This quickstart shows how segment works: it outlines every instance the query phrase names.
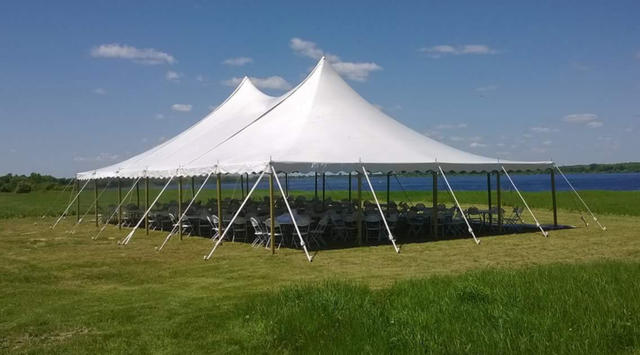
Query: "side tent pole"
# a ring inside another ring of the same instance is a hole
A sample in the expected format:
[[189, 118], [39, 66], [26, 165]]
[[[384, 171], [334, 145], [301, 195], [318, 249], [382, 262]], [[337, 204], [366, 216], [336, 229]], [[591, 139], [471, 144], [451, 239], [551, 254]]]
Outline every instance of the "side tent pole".
[[[76, 201], [79, 201], [79, 197], [81, 193], [90, 181], [90, 179], [85, 182], [83, 186], [79, 189], [74, 198], [68, 205], [64, 211], [50, 228], [54, 229], [61, 219], [66, 215], [70, 208], [73, 204]], [[80, 219], [79, 206], [79, 202], [78, 202], [77, 211], [78, 220], [77, 224], [78, 223]]]
[[[149, 210], [149, 177], [145, 177], [145, 210]], [[145, 213], [144, 219], [145, 225], [145, 230], [147, 236], [149, 233], [149, 222], [148, 213]]]
[[240, 178], [241, 192], [241, 196], [244, 200], [245, 195], [244, 184], [244, 175], [242, 174], [240, 174]]
[[491, 172], [487, 173], [487, 186], [488, 200], [489, 220], [489, 226], [490, 224], [491, 226], [493, 217], [491, 212], [492, 206], [492, 200], [491, 181]]
[[326, 176], [324, 172], [322, 174], [322, 207], [324, 210], [325, 204], [325, 198], [326, 188], [325, 190], [326, 184]]
[[[116, 213], [121, 213], [122, 206], [125, 200], [126, 200], [133, 190], [135, 188], [136, 184], [141, 178], [139, 177], [131, 186], [127, 193], [125, 194], [124, 198], [120, 199], [120, 203], [119, 204], [108, 218], [107, 221], [109, 221], [114, 217]], [[105, 230], [108, 224], [109, 223], [105, 223], [100, 230], [92, 239], [95, 240], [99, 237], [101, 233]], [[121, 229], [121, 226], [118, 228]]]
[[121, 241], [120, 240], [119, 244], [126, 245], [128, 244], [135, 232], [142, 223], [146, 218], [148, 214], [155, 204], [159, 199], [164, 192], [172, 181], [173, 179], [173, 175], [167, 182], [151, 204], [149, 205], [144, 214], [127, 236]]
[[270, 222], [270, 247], [272, 255], [276, 254], [275, 253], [275, 214], [273, 180], [273, 175], [276, 173], [270, 172], [269, 175], [269, 200]]
[[358, 172], [357, 179], [357, 201], [358, 205], [357, 214], [357, 236], [358, 244], [362, 246], [362, 226], [363, 212], [362, 189], [362, 179], [361, 173]]
[[247, 172], [246, 174], [245, 185], [246, 183], [245, 189], [247, 192], [248, 194], [249, 188], [249, 175]]
[[496, 189], [497, 197], [498, 227], [499, 232], [502, 233], [503, 231], [503, 212], [502, 208], [501, 189], [500, 171], [496, 171]]
[[285, 198], [288, 198], [289, 196], [289, 188], [288, 179], [288, 175], [287, 173], [283, 174], [285, 175], [285, 190], [286, 194]]
[[80, 218], [80, 192], [82, 191], [80, 188], [79, 180], [76, 180], [76, 191], [78, 191], [78, 193], [76, 197], [76, 222], [79, 222]]
[[318, 198], [318, 176], [317, 172], [315, 172], [314, 179], [314, 199], [317, 200]]
[[217, 179], [216, 183], [217, 187], [217, 205], [218, 221], [219, 233], [222, 233], [224, 228], [223, 224], [222, 197], [221, 175], [221, 173], [217, 173]]
[[[239, 214], [242, 210], [245, 205], [258, 185], [264, 175], [266, 170], [261, 173], [251, 189], [247, 194], [247, 195], [231, 220], [230, 219], [229, 225], [233, 225], [234, 222]], [[222, 232], [213, 247], [209, 254], [204, 256], [204, 260], [209, 260], [218, 246], [224, 238], [229, 229]]]
[[[118, 214], [118, 229], [121, 229], [122, 225], [122, 189], [121, 178], [118, 178], [118, 210], [117, 208]], [[106, 222], [108, 223], [110, 219]]]
[[387, 216], [390, 216], [390, 173], [387, 173], [386, 180], [386, 206]]
[[595, 222], [596, 222], [603, 231], [606, 231], [606, 227], [601, 224], [586, 203], [578, 193], [577, 191], [557, 165], [555, 165], [555, 167], [563, 178], [567, 183], [584, 206], [590, 214]]
[[557, 212], [556, 189], [555, 180], [555, 172], [553, 168], [551, 169], [550, 170], [551, 188], [552, 196], [553, 218], [554, 227], [558, 227]]
[[445, 182], [451, 194], [458, 209], [466, 224], [468, 228], [468, 232], [470, 233], [477, 244], [479, 244], [480, 240], [476, 238], [475, 234], [470, 224], [467, 219], [467, 218], [458, 201], [453, 191], [443, 170], [440, 166], [438, 166], [439, 170], [442, 175]]
[[349, 172], [348, 175], [348, 197], [350, 203], [352, 200], [352, 179], [351, 172]]
[[192, 199], [194, 195], [195, 197], [195, 176], [192, 176], [191, 179], [191, 185]]
[[384, 223], [386, 229], [388, 233], [388, 237], [390, 241], [391, 241], [396, 252], [399, 253], [399, 249], [397, 246], [394, 238], [391, 231], [381, 207], [378, 200], [372, 185], [365, 167], [363, 166], [362, 168], [363, 172], [375, 201], [382, 219]]
[[139, 180], [136, 184], [136, 204], [138, 211], [140, 208], [140, 197]]
[[94, 182], [94, 211], [95, 223], [95, 227], [97, 228], [99, 223], [98, 216], [98, 192], [97, 179], [95, 179]]
[[[178, 216], [182, 216], [183, 188], [183, 179], [181, 175], [178, 179]], [[183, 236], [183, 234], [182, 223], [176, 223], [178, 224], [179, 236], [180, 240], [182, 240]]]
[[528, 205], [520, 192], [517, 188], [515, 184], [508, 173], [504, 167], [502, 165], [502, 169], [509, 181], [516, 191], [525, 206], [532, 217], [536, 223], [536, 225], [540, 230], [542, 232], [543, 236], [548, 237], [548, 233], [544, 230]]
[[432, 175], [432, 214], [431, 218], [432, 230], [432, 235], [437, 239], [438, 225], [438, 179], [437, 172], [433, 170]]

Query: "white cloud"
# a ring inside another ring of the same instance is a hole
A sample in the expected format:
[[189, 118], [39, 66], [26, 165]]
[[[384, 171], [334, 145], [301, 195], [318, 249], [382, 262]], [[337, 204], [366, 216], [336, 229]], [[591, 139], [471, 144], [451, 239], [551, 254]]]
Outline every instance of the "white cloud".
[[456, 46], [452, 45], [438, 45], [430, 47], [424, 47], [419, 49], [419, 51], [425, 53], [430, 57], [435, 58], [439, 58], [443, 56], [450, 55], [487, 55], [494, 54], [498, 53], [498, 51], [489, 47], [489, 46], [482, 44], [468, 44], [464, 45], [460, 45]]
[[530, 127], [530, 129], [532, 132], [539, 133], [548, 133], [552, 131], [551, 128], [545, 127]]
[[487, 86], [475, 88], [475, 91], [482, 93], [484, 93], [497, 90], [499, 86], [495, 85], [489, 85]]
[[585, 64], [578, 62], [572, 62], [570, 63], [572, 68], [578, 71], [590, 71], [591, 69], [591, 67]]
[[97, 88], [93, 90], [94, 93], [100, 95], [105, 95], [107, 93], [105, 89], [101, 88]]
[[456, 142], [459, 142], [464, 140], [464, 138], [459, 136], [453, 136], [449, 137], [449, 140]]
[[226, 65], [235, 66], [242, 66], [250, 63], [253, 62], [253, 59], [249, 57], [237, 57], [235, 58], [229, 58], [223, 61], [222, 63]]
[[165, 52], [150, 48], [145, 48], [141, 49], [131, 46], [113, 43], [111, 44], [105, 44], [92, 48], [91, 52], [91, 56], [98, 58], [111, 58], [126, 59], [141, 64], [172, 64], [178, 61], [173, 56]]
[[191, 111], [192, 107], [192, 105], [188, 104], [174, 104], [170, 107], [173, 111], [182, 112], [187, 112]]
[[160, 120], [164, 119], [166, 117], [163, 114], [159, 113], [155, 115], [155, 119]]
[[9, 151], [11, 153], [15, 153], [18, 151], [14, 148], [10, 148]]
[[437, 129], [451, 129], [462, 128], [466, 128], [469, 126], [465, 123], [458, 123], [456, 124], [440, 124], [435, 127]]
[[599, 121], [591, 121], [593, 122], [589, 122], [585, 125], [590, 128], [598, 128], [603, 126], [603, 123]]
[[573, 114], [567, 115], [563, 117], [563, 121], [571, 123], [585, 123], [597, 120], [598, 118], [599, 117], [595, 114], [587, 113], [583, 113], [579, 114]]
[[542, 142], [542, 144], [547, 146], [552, 144], [552, 141], [550, 140], [546, 140]]
[[474, 148], [483, 148], [487, 146], [486, 144], [478, 142], [474, 142], [470, 143], [469, 147]]
[[179, 79], [183, 77], [183, 74], [173, 71], [167, 71], [166, 75], [165, 73], [165, 78], [170, 81], [179, 81]]
[[636, 58], [639, 59], [640, 59], [640, 52], [639, 50], [636, 54]]
[[317, 47], [316, 43], [298, 38], [292, 38], [290, 41], [290, 47], [296, 54], [318, 60], [324, 55], [326, 58], [333, 66], [337, 72], [345, 76], [349, 79], [355, 81], [366, 81], [368, 78], [371, 72], [382, 70], [384, 68], [373, 62], [343, 62], [339, 56], [329, 53]]
[[[270, 76], [272, 77], [261, 78], [251, 77], [250, 79], [255, 86], [259, 88], [266, 89], [288, 90], [293, 86], [283, 78], [279, 76]], [[222, 84], [228, 86], [234, 87], [240, 84], [243, 78], [239, 77], [233, 77], [233, 78], [223, 81]]]
[[205, 79], [203, 75], [199, 74], [200, 75], [197, 75], [195, 79], [197, 80], [195, 81], [204, 82], [205, 80]]
[[98, 162], [113, 161], [119, 158], [118, 154], [105, 153], [101, 153], [96, 156], [93, 157], [77, 156], [72, 159], [77, 162]]

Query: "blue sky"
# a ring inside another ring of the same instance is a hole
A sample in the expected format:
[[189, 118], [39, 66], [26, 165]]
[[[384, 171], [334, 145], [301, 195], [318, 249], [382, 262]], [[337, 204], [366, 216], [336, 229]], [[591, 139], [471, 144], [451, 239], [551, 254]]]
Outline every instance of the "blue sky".
[[245, 74], [255, 78], [267, 93], [279, 94], [302, 79], [322, 54], [328, 55], [347, 80], [361, 95], [406, 125], [449, 144], [478, 154], [514, 159], [553, 159], [560, 163], [640, 161], [640, 63], [640, 1], [433, 2], [405, 2], [377, 4], [370, 2], [253, 2], [67, 1], [59, 2], [7, 1], [0, 5], [0, 173], [29, 173], [33, 171], [63, 176], [113, 163], [156, 145], [200, 119], [231, 92], [234, 83]]

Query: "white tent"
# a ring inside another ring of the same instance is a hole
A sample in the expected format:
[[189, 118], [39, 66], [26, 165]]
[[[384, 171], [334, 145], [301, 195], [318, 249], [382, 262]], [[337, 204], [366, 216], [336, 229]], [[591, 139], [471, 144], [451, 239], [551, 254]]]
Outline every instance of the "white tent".
[[438, 142], [411, 129], [390, 117], [358, 95], [335, 71], [323, 57], [306, 79], [294, 89], [278, 98], [268, 96], [260, 92], [245, 78], [236, 91], [221, 105], [204, 119], [168, 142], [123, 162], [104, 168], [78, 174], [79, 179], [114, 177], [136, 177], [145, 176], [161, 178], [176, 176], [205, 175], [213, 171], [236, 174], [262, 172], [270, 164], [281, 172], [358, 171], [363, 165], [372, 171], [417, 171], [438, 170], [439, 165], [446, 171], [474, 171], [508, 169], [526, 170], [552, 167], [550, 160], [533, 162], [500, 160], [468, 153]]

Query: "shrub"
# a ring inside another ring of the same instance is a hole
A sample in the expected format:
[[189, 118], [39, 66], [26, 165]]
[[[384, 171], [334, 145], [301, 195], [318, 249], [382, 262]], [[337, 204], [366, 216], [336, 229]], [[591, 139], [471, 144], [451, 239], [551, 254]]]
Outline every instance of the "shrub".
[[15, 187], [15, 185], [10, 183], [11, 182], [9, 182], [2, 184], [0, 187], [0, 192], [10, 192], [14, 191]]
[[18, 193], [27, 193], [31, 192], [32, 188], [31, 185], [25, 182], [19, 182], [17, 185], [15, 192]]

